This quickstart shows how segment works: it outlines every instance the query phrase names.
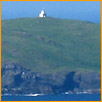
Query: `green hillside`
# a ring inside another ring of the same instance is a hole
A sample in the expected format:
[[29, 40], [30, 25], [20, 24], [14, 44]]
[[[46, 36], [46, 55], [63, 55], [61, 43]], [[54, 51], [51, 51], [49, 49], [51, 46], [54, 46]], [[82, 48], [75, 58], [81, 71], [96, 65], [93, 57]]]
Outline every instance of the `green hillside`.
[[2, 22], [2, 57], [2, 63], [11, 62], [15, 62], [25, 67], [25, 68], [29, 68], [36, 72], [56, 72], [60, 71], [77, 70], [82, 70], [80, 71], [88, 70], [92, 70], [100, 72], [101, 66], [101, 31], [100, 24], [96, 24], [94, 23], [81, 21], [73, 20], [62, 19], [52, 18], [20, 18], [22, 19], [4, 20]]

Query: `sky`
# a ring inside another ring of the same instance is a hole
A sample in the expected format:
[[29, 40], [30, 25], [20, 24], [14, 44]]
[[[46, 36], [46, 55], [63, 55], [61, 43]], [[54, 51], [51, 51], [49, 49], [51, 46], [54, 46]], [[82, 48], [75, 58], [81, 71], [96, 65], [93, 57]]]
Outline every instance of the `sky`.
[[43, 8], [44, 8], [45, 12], [46, 10], [47, 16], [52, 17], [66, 19], [72, 19], [88, 21], [99, 23], [101, 22], [101, 1], [2, 1], [1, 4], [1, 14], [2, 20], [5, 19], [10, 19], [26, 17], [38, 17], [38, 15]]

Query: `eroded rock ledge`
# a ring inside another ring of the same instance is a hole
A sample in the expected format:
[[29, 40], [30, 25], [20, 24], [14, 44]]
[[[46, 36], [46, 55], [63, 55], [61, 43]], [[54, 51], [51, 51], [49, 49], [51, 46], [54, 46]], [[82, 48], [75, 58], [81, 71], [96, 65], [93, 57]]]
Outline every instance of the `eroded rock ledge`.
[[30, 71], [29, 69], [23, 67], [18, 64], [14, 63], [5, 63], [7, 64], [2, 64], [1, 74], [2, 88], [2, 94], [14, 94], [12, 95], [19, 94], [29, 94], [33, 93], [46, 94], [58, 94], [67, 92], [70, 93], [78, 93], [82, 92], [93, 93], [100, 93], [101, 91], [101, 77], [100, 73], [95, 72], [91, 71], [81, 72], [80, 71], [64, 72], [49, 74], [39, 73]]

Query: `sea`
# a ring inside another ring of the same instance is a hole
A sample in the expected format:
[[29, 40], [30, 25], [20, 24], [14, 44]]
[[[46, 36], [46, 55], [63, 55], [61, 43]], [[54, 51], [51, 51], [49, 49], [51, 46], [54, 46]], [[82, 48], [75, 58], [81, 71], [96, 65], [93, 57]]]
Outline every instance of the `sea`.
[[42, 95], [28, 96], [23, 96], [19, 95], [21, 96], [17, 95], [19, 96], [6, 95], [1, 97], [1, 100], [4, 101], [101, 101], [101, 94], [59, 94], [55, 95]]

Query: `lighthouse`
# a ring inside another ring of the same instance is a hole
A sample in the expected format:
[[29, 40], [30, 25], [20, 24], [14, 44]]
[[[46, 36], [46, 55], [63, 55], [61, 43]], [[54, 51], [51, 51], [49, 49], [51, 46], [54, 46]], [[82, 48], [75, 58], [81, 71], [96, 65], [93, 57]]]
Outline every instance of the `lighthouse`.
[[46, 14], [44, 10], [43, 9], [39, 15], [39, 17], [43, 18], [46, 17]]

